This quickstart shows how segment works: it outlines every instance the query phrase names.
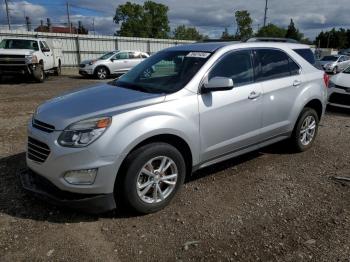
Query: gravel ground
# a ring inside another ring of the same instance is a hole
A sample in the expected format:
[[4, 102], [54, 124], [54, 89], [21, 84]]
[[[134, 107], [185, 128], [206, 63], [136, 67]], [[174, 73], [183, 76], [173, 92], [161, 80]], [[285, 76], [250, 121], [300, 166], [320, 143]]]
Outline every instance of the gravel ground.
[[334, 176], [350, 176], [350, 112], [338, 110], [328, 111], [322, 122], [317, 140], [312, 150], [301, 154], [292, 154], [283, 143], [198, 171], [189, 180], [168, 208], [156, 214], [136, 217], [116, 211], [100, 216], [92, 216], [56, 208], [24, 194], [16, 175], [25, 165], [26, 124], [36, 106], [40, 103], [61, 93], [98, 82], [94, 80], [81, 79], [77, 76], [51, 77], [44, 84], [8, 82], [0, 86], [0, 261], [119, 261], [315, 261], [350, 261], [350, 183], [335, 181]]

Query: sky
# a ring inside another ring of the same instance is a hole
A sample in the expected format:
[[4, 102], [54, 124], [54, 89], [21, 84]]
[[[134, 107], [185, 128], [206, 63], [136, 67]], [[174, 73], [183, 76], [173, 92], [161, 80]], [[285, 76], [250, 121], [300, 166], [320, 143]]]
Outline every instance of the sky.
[[[234, 12], [237, 10], [248, 10], [253, 20], [253, 29], [256, 30], [263, 25], [263, 18], [264, 14], [265, 0], [155, 0], [155, 2], [162, 3], [170, 7], [168, 14], [172, 30], [178, 25], [182, 25], [195, 26], [203, 34], [208, 35], [213, 38], [219, 38], [225, 27], [227, 27], [230, 33], [234, 33], [236, 29], [234, 21]], [[286, 28], [292, 18], [299, 29], [310, 39], [314, 39], [321, 30], [328, 30], [334, 27], [350, 28], [350, 0], [339, 0], [335, 1], [323, 0], [268, 0], [268, 14], [267, 23], [272, 23]], [[70, 5], [71, 21], [75, 23], [80, 20], [91, 32], [93, 29], [93, 21], [96, 34], [106, 34], [111, 35], [118, 29], [117, 25], [113, 23], [113, 17], [117, 6], [126, 2], [121, 0], [68, 0]], [[30, 16], [33, 27], [39, 24], [41, 19], [45, 21], [49, 16], [53, 24], [61, 25], [67, 22], [66, 0], [8, 0], [10, 10], [11, 22], [19, 26], [24, 24], [24, 16]], [[6, 17], [4, 0], [0, 0], [0, 25], [6, 24]], [[142, 4], [144, 1], [131, 1], [130, 2]]]

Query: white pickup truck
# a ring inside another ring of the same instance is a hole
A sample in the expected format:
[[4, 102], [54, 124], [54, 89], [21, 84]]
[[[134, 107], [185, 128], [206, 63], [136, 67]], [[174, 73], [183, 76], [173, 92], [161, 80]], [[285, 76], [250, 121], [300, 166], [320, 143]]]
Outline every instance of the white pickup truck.
[[53, 71], [56, 75], [60, 75], [61, 71], [62, 57], [62, 53], [61, 42], [57, 40], [50, 41], [49, 44], [46, 40], [35, 38], [5, 38], [0, 43], [0, 81], [3, 76], [14, 75], [31, 76], [38, 82], [43, 82], [45, 79], [46, 72]]

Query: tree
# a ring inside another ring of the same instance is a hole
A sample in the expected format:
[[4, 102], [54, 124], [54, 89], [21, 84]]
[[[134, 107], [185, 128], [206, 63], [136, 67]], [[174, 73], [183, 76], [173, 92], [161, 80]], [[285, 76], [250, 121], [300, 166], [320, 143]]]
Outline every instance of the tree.
[[278, 37], [282, 38], [286, 36], [286, 34], [287, 30], [281, 27], [278, 27], [278, 26], [271, 23], [270, 22], [267, 26], [260, 28], [256, 35], [258, 37]]
[[319, 34], [316, 38], [315, 43], [318, 47], [323, 48], [330, 48], [341, 49], [348, 48], [350, 44], [350, 29], [345, 30], [344, 28], [337, 29], [333, 28], [332, 30], [324, 32], [323, 31], [319, 33]]
[[174, 31], [174, 39], [183, 40], [194, 40], [198, 41], [203, 39], [204, 37], [204, 36], [200, 34], [198, 30], [194, 27], [187, 27], [184, 25], [179, 25]]
[[235, 40], [235, 36], [234, 35], [230, 35], [227, 28], [225, 28], [225, 29], [222, 33], [221, 40], [231, 41]]
[[169, 8], [165, 5], [156, 3], [152, 1], [147, 1], [142, 5], [136, 4], [129, 2], [125, 4], [118, 6], [113, 20], [117, 24], [121, 24], [120, 30], [115, 33], [119, 36], [136, 37], [163, 38], [167, 38], [170, 30], [169, 24], [168, 13]]
[[303, 34], [299, 32], [299, 31], [295, 26], [293, 19], [291, 19], [290, 23], [287, 30], [285, 37], [288, 38], [293, 39], [299, 41], [301, 41], [303, 37]]
[[235, 16], [237, 27], [236, 39], [241, 41], [246, 40], [252, 36], [253, 35], [252, 22], [253, 22], [250, 16], [250, 13], [246, 10], [240, 10], [242, 11], [237, 11], [235, 12]]

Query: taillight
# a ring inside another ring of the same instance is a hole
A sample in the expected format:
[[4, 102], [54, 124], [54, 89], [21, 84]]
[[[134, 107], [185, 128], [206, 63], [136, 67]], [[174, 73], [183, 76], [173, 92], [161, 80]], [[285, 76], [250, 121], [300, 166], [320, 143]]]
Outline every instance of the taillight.
[[324, 73], [324, 77], [323, 77], [325, 85], [328, 89], [329, 86], [330, 78], [328, 74], [326, 73]]

